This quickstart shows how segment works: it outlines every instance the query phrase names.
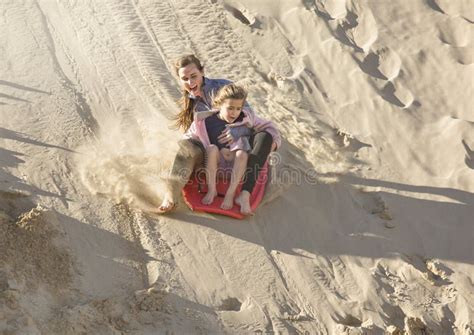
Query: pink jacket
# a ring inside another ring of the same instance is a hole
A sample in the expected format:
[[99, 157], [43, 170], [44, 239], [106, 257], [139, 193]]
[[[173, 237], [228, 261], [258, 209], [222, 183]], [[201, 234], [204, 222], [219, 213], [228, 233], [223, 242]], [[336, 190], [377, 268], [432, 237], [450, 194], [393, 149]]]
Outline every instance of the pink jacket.
[[[276, 126], [273, 122], [262, 119], [258, 117], [251, 111], [245, 108], [243, 110], [244, 116], [243, 120], [232, 124], [232, 126], [241, 126], [243, 125], [252, 128], [258, 126], [263, 126], [263, 130], [268, 132], [273, 138], [275, 145], [279, 148], [281, 144], [281, 136]], [[187, 132], [184, 135], [185, 138], [192, 138], [200, 140], [203, 145], [206, 148], [211, 145], [204, 120], [208, 117], [218, 112], [218, 110], [214, 110], [207, 112], [202, 112], [194, 113], [194, 120]], [[232, 143], [230, 147], [231, 151], [244, 148], [243, 139], [239, 137], [239, 140]]]

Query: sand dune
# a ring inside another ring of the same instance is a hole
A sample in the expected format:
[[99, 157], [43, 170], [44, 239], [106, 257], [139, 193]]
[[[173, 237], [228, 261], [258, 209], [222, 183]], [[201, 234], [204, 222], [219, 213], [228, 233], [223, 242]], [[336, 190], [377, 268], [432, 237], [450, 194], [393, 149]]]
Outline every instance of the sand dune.
[[[0, 249], [0, 334], [472, 334], [474, 258], [472, 218], [474, 214], [473, 11], [470, 1], [243, 0], [91, 1], [20, 0], [0, 2]], [[171, 64], [176, 57], [192, 52], [203, 60], [208, 77], [231, 79], [249, 88], [249, 99], [258, 114], [279, 124], [284, 140], [281, 150], [271, 158], [273, 179], [257, 215], [242, 221], [190, 212], [182, 203], [175, 214], [159, 217], [148, 212], [162, 201], [163, 182], [176, 150], [180, 133], [169, 127], [181, 92]]]

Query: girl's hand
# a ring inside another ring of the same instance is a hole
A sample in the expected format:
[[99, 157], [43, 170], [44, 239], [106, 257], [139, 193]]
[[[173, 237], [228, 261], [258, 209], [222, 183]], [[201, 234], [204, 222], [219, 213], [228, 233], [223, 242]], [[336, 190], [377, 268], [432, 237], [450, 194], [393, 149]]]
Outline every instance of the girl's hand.
[[275, 151], [277, 147], [276, 143], [274, 141], [272, 144], [271, 151]]
[[232, 136], [230, 132], [230, 128], [226, 128], [218, 137], [218, 141], [219, 143], [227, 145], [232, 143], [234, 142], [234, 138]]
[[243, 125], [234, 126], [230, 125], [227, 126], [227, 127], [218, 138], [219, 143], [226, 144], [230, 144], [237, 140], [241, 137], [246, 136], [250, 136], [253, 132], [253, 130]]
[[259, 132], [263, 130], [261, 129], [265, 128], [261, 125], [257, 125], [259, 126], [254, 126], [254, 128], [253, 128], [255, 132]]

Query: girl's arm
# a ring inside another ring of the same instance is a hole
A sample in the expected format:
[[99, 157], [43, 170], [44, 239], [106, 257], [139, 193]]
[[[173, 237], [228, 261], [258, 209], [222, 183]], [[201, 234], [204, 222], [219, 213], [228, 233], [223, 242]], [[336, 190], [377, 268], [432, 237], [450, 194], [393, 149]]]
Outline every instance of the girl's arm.
[[250, 128], [245, 125], [240, 125], [242, 126], [233, 127], [229, 128], [229, 132], [232, 137], [234, 140], [235, 141], [239, 138], [244, 136], [248, 136], [252, 135], [253, 131], [252, 128]]
[[229, 124], [223, 132], [218, 138], [220, 143], [232, 143], [237, 141], [243, 136], [250, 136], [253, 132], [252, 128], [254, 120], [254, 116], [249, 110], [244, 107], [243, 112], [245, 116], [242, 121]]

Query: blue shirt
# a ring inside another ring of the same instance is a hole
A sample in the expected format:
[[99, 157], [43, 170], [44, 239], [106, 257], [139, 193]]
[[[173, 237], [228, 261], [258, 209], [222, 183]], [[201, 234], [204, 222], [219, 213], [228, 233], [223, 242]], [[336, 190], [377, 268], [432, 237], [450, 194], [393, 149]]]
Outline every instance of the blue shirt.
[[[219, 113], [215, 113], [205, 119], [205, 124], [210, 143], [216, 145], [220, 149], [227, 147], [229, 146], [218, 142], [218, 136], [223, 132], [226, 127], [228, 123], [224, 120], [220, 119], [218, 116]], [[238, 122], [242, 121], [245, 113], [241, 112], [237, 119], [233, 122]]]

